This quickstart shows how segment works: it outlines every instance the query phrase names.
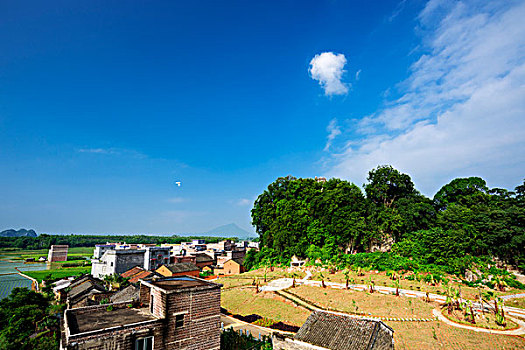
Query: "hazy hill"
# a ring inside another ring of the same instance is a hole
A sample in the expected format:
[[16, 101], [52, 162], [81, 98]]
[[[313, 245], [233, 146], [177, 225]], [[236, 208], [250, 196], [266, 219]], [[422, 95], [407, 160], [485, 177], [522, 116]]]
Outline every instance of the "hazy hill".
[[203, 233], [203, 235], [208, 236], [234, 237], [243, 238], [253, 238], [257, 236], [254, 232], [250, 232], [243, 229], [234, 223], [230, 223], [232, 224], [223, 225], [215, 228], [207, 232]]
[[37, 235], [35, 231], [31, 229], [29, 230], [24, 229], [20, 229], [17, 231], [13, 229], [10, 229], [0, 232], [0, 237], [37, 237]]

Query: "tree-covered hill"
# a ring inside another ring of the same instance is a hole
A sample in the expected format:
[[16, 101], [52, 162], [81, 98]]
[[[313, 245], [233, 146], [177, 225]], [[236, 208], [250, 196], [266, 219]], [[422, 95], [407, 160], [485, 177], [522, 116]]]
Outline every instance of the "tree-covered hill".
[[425, 264], [435, 264], [446, 266], [453, 271], [463, 271], [468, 265], [468, 257], [480, 257], [497, 258], [510, 264], [525, 268], [525, 183], [516, 187], [515, 191], [488, 188], [485, 181], [478, 177], [458, 178], [443, 186], [432, 199], [425, 197], [415, 187], [409, 175], [402, 173], [390, 166], [379, 166], [369, 172], [363, 193], [360, 188], [350, 182], [338, 179], [331, 179], [325, 182], [289, 176], [277, 179], [258, 197], [252, 210], [252, 220], [264, 248], [257, 257], [252, 252], [248, 257], [249, 264], [267, 258], [287, 261], [293, 254], [313, 259], [336, 260], [346, 253], [369, 252], [376, 250], [391, 251], [398, 256], [403, 256]]
[[31, 229], [30, 230], [22, 229], [16, 230], [12, 229], [8, 229], [1, 232], [0, 233], [0, 237], [37, 237], [37, 235], [35, 231]]

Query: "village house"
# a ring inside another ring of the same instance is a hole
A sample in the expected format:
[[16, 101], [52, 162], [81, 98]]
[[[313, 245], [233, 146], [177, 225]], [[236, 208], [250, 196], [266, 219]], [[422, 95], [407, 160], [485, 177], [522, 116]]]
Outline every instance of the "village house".
[[312, 349], [321, 350], [325, 349], [336, 350], [344, 349], [367, 350], [394, 350], [393, 330], [381, 321], [368, 319], [358, 318], [348, 315], [338, 313], [323, 311], [314, 311], [299, 330], [293, 337], [279, 333], [274, 333], [272, 336], [273, 350], [301, 350]]
[[146, 270], [154, 270], [165, 264], [170, 263], [170, 255], [171, 247], [144, 246], [144, 249], [114, 249], [114, 245], [99, 245], [95, 247], [94, 258], [91, 260], [92, 264], [92, 269], [91, 274], [97, 278], [103, 278], [104, 276], [116, 274], [119, 275], [134, 267], [138, 266], [142, 267]]
[[144, 267], [144, 260], [145, 250], [126, 250], [119, 250], [111, 249], [104, 252], [100, 259], [91, 259], [92, 267], [91, 274], [97, 278], [102, 278], [107, 275], [121, 274], [136, 266]]
[[89, 275], [83, 275], [71, 281], [66, 292], [62, 288], [59, 298], [65, 300], [68, 308], [77, 308], [87, 306], [92, 304], [91, 301], [100, 300], [113, 293], [107, 291], [100, 281]]
[[220, 291], [221, 285], [193, 277], [183, 276], [157, 279], [150, 281], [141, 281], [139, 297], [142, 308], [131, 307], [130, 301], [66, 310], [62, 325], [61, 350], [122, 350], [126, 349], [135, 350], [185, 349], [190, 350], [220, 350]]
[[217, 275], [235, 275], [240, 274], [245, 272], [245, 269], [242, 263], [242, 260], [238, 259], [227, 259], [222, 265], [214, 269], [214, 274]]
[[211, 266], [215, 264], [215, 260], [207, 254], [203, 253], [198, 253], [194, 255], [196, 257], [196, 261], [195, 265], [200, 269], [202, 270], [203, 268], [207, 266]]
[[182, 276], [187, 275], [185, 276], [190, 276], [199, 277], [200, 269], [195, 265], [191, 263], [179, 263], [175, 264], [164, 265], [157, 269], [156, 272], [161, 275], [165, 277]]

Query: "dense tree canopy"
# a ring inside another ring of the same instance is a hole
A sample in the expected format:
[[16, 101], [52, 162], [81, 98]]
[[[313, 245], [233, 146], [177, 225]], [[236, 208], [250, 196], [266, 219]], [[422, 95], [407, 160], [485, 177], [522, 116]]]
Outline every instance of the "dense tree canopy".
[[269, 186], [257, 199], [252, 210], [252, 220], [264, 248], [259, 255], [252, 253], [248, 258], [250, 266], [260, 262], [262, 256], [270, 260], [290, 258], [294, 254], [304, 257], [327, 259], [340, 258], [344, 252], [366, 252], [386, 241], [394, 241], [394, 252], [428, 264], [450, 265], [454, 271], [465, 270], [465, 256], [479, 256], [496, 257], [525, 269], [525, 183], [516, 187], [515, 192], [497, 188], [489, 189], [485, 181], [478, 177], [458, 178], [445, 185], [430, 199], [419, 193], [409, 175], [402, 173], [390, 166], [379, 166], [369, 172], [363, 193], [355, 184], [335, 178], [324, 182], [313, 179], [299, 179], [291, 176], [279, 178]]

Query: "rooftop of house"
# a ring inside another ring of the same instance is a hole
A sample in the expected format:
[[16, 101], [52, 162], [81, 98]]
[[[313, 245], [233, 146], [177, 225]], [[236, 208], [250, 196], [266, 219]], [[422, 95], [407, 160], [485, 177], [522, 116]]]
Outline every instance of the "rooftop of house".
[[141, 267], [137, 266], [121, 274], [121, 277], [128, 278], [130, 283], [135, 283], [139, 282], [140, 279], [146, 279], [151, 278], [155, 276], [162, 277], [162, 276], [155, 272], [146, 270]]
[[116, 307], [110, 310], [109, 310], [104, 306], [95, 309], [91, 308], [71, 309], [67, 309], [67, 325], [69, 329], [70, 335], [100, 330], [108, 328], [134, 324], [147, 321], [158, 320], [149, 312], [148, 308], [138, 308]]
[[134, 300], [138, 300], [139, 296], [140, 288], [134, 286], [134, 285], [130, 285], [125, 288], [117, 292], [110, 297], [110, 300], [112, 303], [129, 301]]
[[163, 265], [173, 273], [181, 273], [193, 271], [199, 271], [199, 268], [193, 264], [188, 262], [182, 262], [184, 263], [180, 263], [165, 265]]
[[107, 291], [100, 283], [100, 282], [89, 275], [84, 275], [72, 281], [69, 287], [71, 288], [67, 294], [67, 298], [71, 300], [81, 298], [85, 295], [91, 293], [89, 292], [100, 293]]
[[320, 311], [314, 311], [295, 335], [293, 339], [328, 349], [354, 349], [358, 350], [373, 349], [388, 349], [393, 348], [393, 330], [381, 321], [357, 318], [342, 314]]
[[142, 281], [143, 284], [150, 287], [156, 287], [162, 290], [168, 294], [178, 292], [184, 292], [192, 290], [197, 290], [214, 289], [222, 287], [222, 285], [204, 280], [203, 279], [187, 276], [176, 276], [174, 277], [168, 277], [147, 281]]
[[198, 263], [203, 263], [212, 262], [215, 260], [207, 254], [203, 253], [200, 254], [197, 254], [195, 255], [197, 264]]

